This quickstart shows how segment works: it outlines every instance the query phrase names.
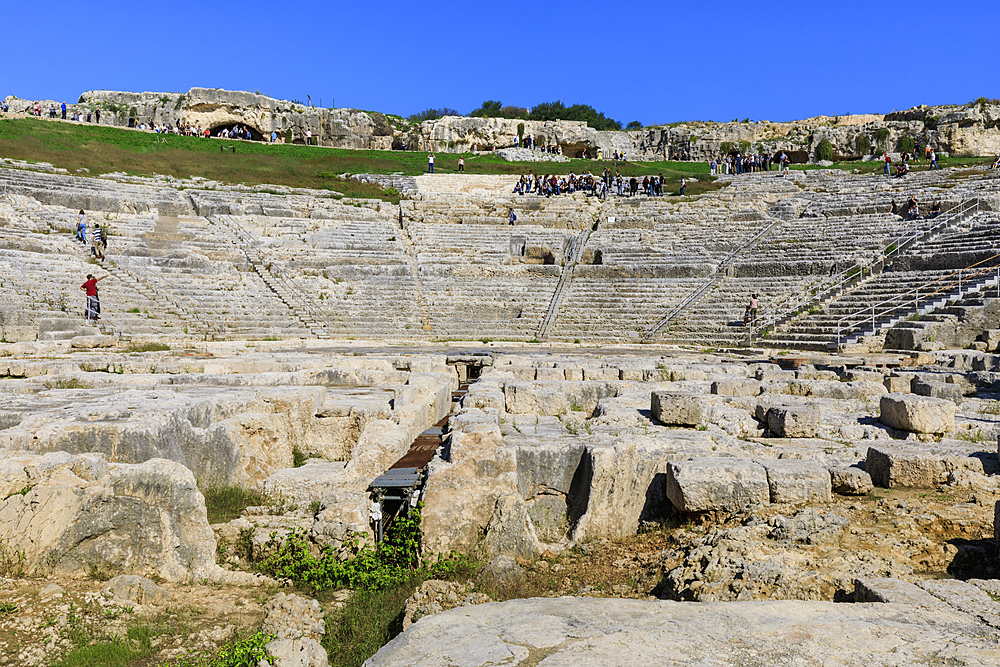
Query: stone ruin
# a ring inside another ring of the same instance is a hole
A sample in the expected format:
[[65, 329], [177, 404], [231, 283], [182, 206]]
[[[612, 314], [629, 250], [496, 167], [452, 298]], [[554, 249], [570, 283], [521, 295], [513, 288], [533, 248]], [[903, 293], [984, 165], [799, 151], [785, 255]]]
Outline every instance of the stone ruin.
[[[321, 199], [314, 192], [286, 189], [281, 194], [201, 182], [109, 176], [96, 179], [3, 169], [0, 342], [0, 544], [24, 554], [23, 569], [71, 588], [94, 570], [120, 574], [100, 597], [149, 607], [210, 582], [228, 595], [267, 583], [242, 567], [233, 544], [246, 538], [251, 553], [266, 550], [271, 536], [303, 531], [316, 548], [378, 539], [371, 487], [429, 433], [441, 439], [415, 490], [424, 503], [422, 548], [428, 557], [454, 550], [482, 557], [490, 575], [512, 581], [594, 557], [601, 548], [670, 527], [670, 543], [645, 562], [633, 556], [591, 566], [617, 568], [639, 583], [621, 592], [559, 589], [568, 596], [491, 603], [470, 583], [428, 582], [406, 607], [406, 630], [366, 664], [631, 664], [635, 659], [737, 665], [751, 658], [793, 664], [995, 664], [1000, 628], [997, 544], [1000, 369], [995, 303], [988, 286], [831, 351], [830, 312], [803, 312], [751, 343], [738, 321], [748, 292], [764, 291], [773, 312], [892, 241], [908, 224], [883, 213], [886, 201], [902, 198], [901, 186], [851, 174], [812, 171], [788, 179], [748, 176], [694, 200], [595, 201], [579, 195], [552, 200], [518, 199], [519, 225], [505, 225], [509, 178], [410, 178], [404, 203]], [[916, 173], [906, 190], [959, 207], [976, 200], [976, 209], [909, 247], [897, 265], [828, 304], [963, 266], [987, 256], [996, 225], [996, 180], [982, 173], [959, 179]], [[311, 601], [282, 593], [258, 611], [276, 638], [271, 654], [322, 665], [322, 615]], [[201, 490], [219, 482], [264, 491], [271, 503], [210, 526]], [[79, 207], [114, 230], [107, 261], [96, 268], [68, 235]], [[112, 276], [101, 284], [109, 321], [100, 330], [81, 322], [77, 284], [95, 270]], [[43, 664], [54, 656], [41, 640], [15, 649], [0, 636], [0, 653], [17, 664]], [[665, 312], [711, 279], [713, 289], [672, 325], [644, 336]], [[61, 593], [26, 595], [14, 579], [2, 579], [5, 593], [30, 610]], [[0, 632], [20, 621], [0, 619]]]

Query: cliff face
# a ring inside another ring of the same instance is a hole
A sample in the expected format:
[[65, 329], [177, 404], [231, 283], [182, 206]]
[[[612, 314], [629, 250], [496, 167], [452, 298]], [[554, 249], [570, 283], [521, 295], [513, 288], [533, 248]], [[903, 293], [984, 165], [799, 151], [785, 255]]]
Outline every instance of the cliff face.
[[[413, 125], [398, 117], [351, 109], [321, 109], [254, 93], [192, 87], [187, 93], [88, 91], [69, 110], [102, 110], [101, 124], [126, 126], [131, 116], [140, 124], [189, 125], [213, 131], [238, 124], [250, 128], [255, 138], [268, 139], [273, 131], [281, 142], [304, 143], [308, 131], [316, 144], [332, 147], [381, 150], [400, 149], [459, 152], [509, 147], [529, 136], [537, 146], [559, 144], [564, 155], [577, 157], [626, 152], [630, 159], [653, 160], [684, 158], [705, 161], [732, 149], [771, 153], [786, 151], [802, 161], [815, 158], [818, 145], [824, 138], [830, 141], [837, 156], [858, 157], [857, 143], [860, 136], [866, 144], [877, 138], [878, 150], [895, 151], [902, 136], [953, 154], [988, 155], [1000, 153], [1000, 105], [982, 104], [918, 107], [885, 115], [822, 116], [786, 123], [764, 121], [723, 123], [701, 122], [680, 123], [637, 131], [601, 132], [576, 121], [524, 121], [515, 119], [448, 117]], [[7, 97], [12, 111], [26, 112], [37, 102]], [[60, 103], [40, 100], [45, 116], [49, 103]]]

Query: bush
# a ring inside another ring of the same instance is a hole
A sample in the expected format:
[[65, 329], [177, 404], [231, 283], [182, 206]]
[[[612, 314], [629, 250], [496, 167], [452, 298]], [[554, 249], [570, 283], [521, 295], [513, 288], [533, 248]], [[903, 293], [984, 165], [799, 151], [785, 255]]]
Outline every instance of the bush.
[[441, 108], [430, 108], [410, 116], [408, 118], [411, 122], [418, 123], [429, 120], [434, 120], [446, 116], [460, 116], [461, 114], [455, 110], [447, 107], [443, 107]]
[[871, 149], [871, 141], [864, 135], [858, 135], [855, 139], [855, 147], [857, 155], [867, 155]]
[[880, 128], [875, 131], [875, 138], [877, 143], [883, 146], [889, 138], [891, 132], [886, 128]]
[[636, 120], [633, 120], [626, 125], [625, 130], [639, 130], [643, 127], [642, 123]]
[[915, 143], [912, 137], [904, 136], [899, 138], [898, 144], [898, 148], [900, 152], [913, 153], [915, 148]]
[[832, 161], [833, 159], [833, 148], [831, 143], [828, 139], [824, 138], [819, 143], [816, 150], [816, 155], [819, 160]]

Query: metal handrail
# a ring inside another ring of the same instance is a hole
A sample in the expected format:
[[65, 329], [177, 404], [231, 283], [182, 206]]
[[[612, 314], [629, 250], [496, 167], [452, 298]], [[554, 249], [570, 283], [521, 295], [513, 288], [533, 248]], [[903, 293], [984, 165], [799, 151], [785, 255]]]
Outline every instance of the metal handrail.
[[807, 306], [834, 294], [849, 285], [855, 285], [863, 280], [867, 269], [869, 277], [876, 273], [875, 268], [881, 266], [883, 270], [887, 260], [897, 254], [914, 242], [943, 226], [950, 224], [971, 212], [979, 212], [981, 204], [979, 197], [970, 202], [964, 203], [948, 211], [946, 215], [926, 219], [928, 224], [926, 229], [921, 230], [915, 219], [912, 232], [908, 232], [885, 245], [875, 257], [867, 264], [855, 265], [831, 277], [817, 292], [802, 299], [795, 304], [781, 311], [775, 311], [774, 315], [751, 331], [751, 337], [762, 330], [777, 326], [779, 321], [797, 313]]
[[[41, 291], [41, 295], [35, 293], [34, 297], [49, 301], [53, 306], [65, 310], [68, 299], [65, 294], [61, 294], [55, 284], [46, 284], [47, 280], [43, 275], [24, 266], [20, 262], [8, 257], [0, 261], [0, 272], [9, 276], [11, 280], [16, 281], [23, 291], [32, 292], [24, 287], [27, 285]], [[115, 307], [102, 303], [100, 317], [110, 323], [113, 329], [117, 330], [119, 336], [129, 332], [124, 324], [124, 313]], [[16, 273], [5, 265], [11, 265], [17, 269]]]
[[561, 301], [566, 287], [576, 266], [582, 258], [583, 249], [590, 234], [590, 230], [586, 230], [573, 238], [567, 263], [565, 264], [547, 310], [540, 325], [537, 336], [539, 340], [545, 340], [549, 328], [555, 320], [558, 306]]
[[315, 307], [311, 304], [307, 295], [299, 288], [293, 284], [280, 268], [266, 262], [262, 245], [254, 235], [243, 227], [230, 216], [221, 215], [217, 218], [231, 227], [238, 239], [243, 245], [244, 253], [250, 248], [256, 255], [258, 260], [264, 267], [286, 290], [310, 315], [315, 321], [325, 327], [327, 335], [331, 335], [331, 319], [328, 313], [320, 307]]
[[689, 293], [675, 306], [643, 333], [641, 339], [645, 340], [652, 339], [658, 331], [668, 325], [671, 320], [690, 305], [698, 300], [713, 287], [738, 254], [755, 243], [766, 234], [775, 226], [781, 223], [782, 219], [775, 219], [760, 230], [752, 237], [734, 249], [717, 265], [716, 269], [703, 284], [697, 287]]
[[116, 255], [112, 263], [121, 268], [141, 282], [149, 284], [157, 295], [173, 299], [180, 307], [197, 312], [205, 323], [216, 326], [221, 334], [225, 334], [226, 329], [224, 317], [216, 313], [209, 312], [210, 308], [202, 301], [195, 296], [176, 291], [170, 284], [155, 272], [142, 265], [132, 257], [125, 255]]
[[[957, 286], [957, 293], [953, 298], [961, 298], [963, 286], [979, 286], [982, 280], [969, 280], [996, 271], [998, 282], [998, 298], [1000, 298], [1000, 263], [969, 274], [962, 274], [982, 264], [1000, 258], [1000, 253], [992, 256], [895, 296], [859, 310], [838, 319], [837, 345], [840, 346], [844, 330], [850, 330], [868, 322], [872, 323], [872, 334], [877, 331], [877, 321], [889, 313], [912, 306], [916, 311], [920, 302], [927, 302], [933, 297], [948, 293]], [[958, 279], [934, 290], [923, 292], [921, 291], [950, 279], [958, 275]], [[896, 304], [891, 307], [880, 310], [876, 309], [886, 304]], [[844, 325], [845, 320], [853, 319], [848, 325]], [[904, 299], [901, 303], [897, 303], [900, 299]], [[912, 295], [913, 299], [907, 299]]]

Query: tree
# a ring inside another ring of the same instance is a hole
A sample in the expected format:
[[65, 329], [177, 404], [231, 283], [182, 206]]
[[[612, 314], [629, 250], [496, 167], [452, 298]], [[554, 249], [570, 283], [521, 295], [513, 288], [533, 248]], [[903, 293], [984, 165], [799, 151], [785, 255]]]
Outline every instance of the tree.
[[831, 143], [828, 139], [824, 138], [819, 143], [816, 150], [816, 155], [819, 160], [829, 161], [833, 161], [833, 148]]
[[625, 129], [628, 130], [638, 130], [642, 129], [643, 125], [637, 120], [632, 120], [634, 121], [629, 122]]
[[906, 136], [901, 136], [898, 142], [898, 147], [899, 151], [912, 154], [914, 150], [915, 144], [913, 138]]
[[858, 134], [855, 139], [855, 147], [858, 155], [867, 155], [871, 148], [871, 143], [867, 137], [863, 134]]
[[483, 102], [480, 107], [472, 111], [469, 115], [473, 117], [499, 117], [502, 107], [502, 103], [498, 100], [488, 100]]
[[429, 120], [433, 120], [450, 115], [457, 116], [461, 115], [456, 110], [445, 107], [440, 108], [430, 108], [416, 114], [409, 116], [409, 121], [417, 123]]
[[584, 121], [588, 126], [598, 130], [618, 130], [622, 128], [621, 123], [616, 120], [607, 117], [602, 113], [597, 111], [588, 105], [577, 104], [567, 108], [560, 99], [554, 102], [542, 103], [534, 107], [528, 117], [532, 120], [546, 121], [551, 120], [565, 120]]

